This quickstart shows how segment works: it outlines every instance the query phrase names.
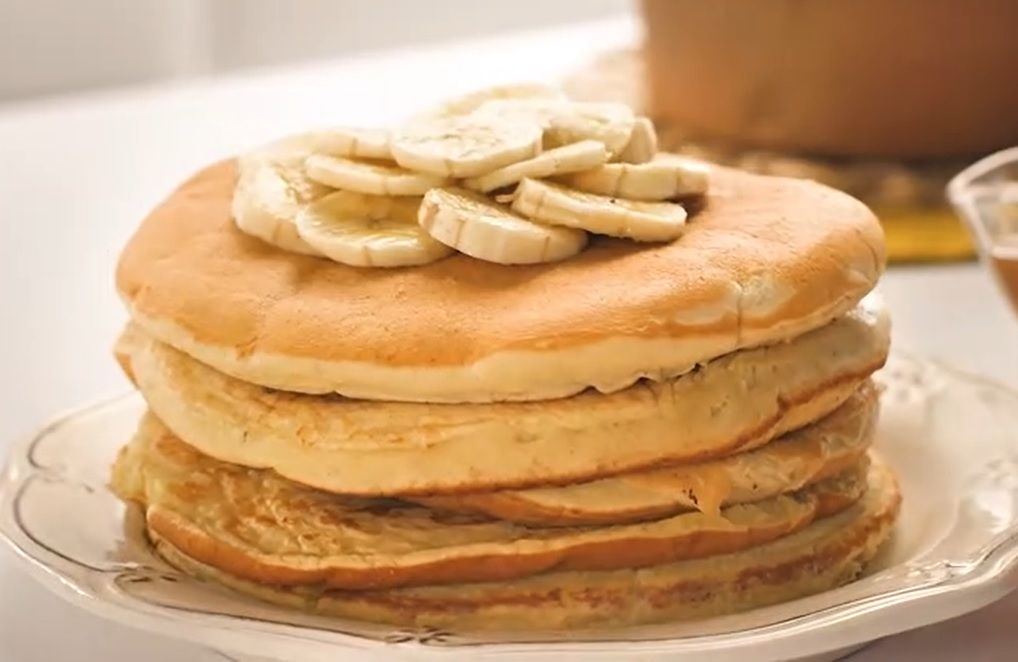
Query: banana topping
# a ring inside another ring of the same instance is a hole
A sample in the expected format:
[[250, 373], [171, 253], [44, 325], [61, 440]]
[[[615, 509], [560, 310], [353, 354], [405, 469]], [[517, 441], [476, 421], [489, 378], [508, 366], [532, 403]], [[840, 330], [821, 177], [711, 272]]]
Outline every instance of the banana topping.
[[696, 162], [669, 154], [656, 156], [654, 160], [644, 163], [610, 163], [560, 178], [561, 183], [581, 191], [638, 201], [660, 201], [705, 194], [707, 189], [708, 179], [706, 168]]
[[651, 160], [658, 151], [658, 138], [652, 121], [646, 117], [639, 117], [635, 120], [629, 141], [619, 156], [619, 161], [637, 164], [644, 163]]
[[427, 264], [449, 255], [453, 251], [429, 236], [417, 222], [421, 198], [375, 196], [346, 191], [336, 191], [306, 206], [297, 217], [296, 226], [301, 237], [323, 255], [335, 261], [352, 266], [367, 267], [394, 267]]
[[476, 258], [501, 264], [529, 264], [558, 261], [576, 254], [586, 245], [586, 233], [573, 229], [543, 225], [517, 215], [508, 208], [481, 195], [464, 189], [434, 189], [426, 194], [420, 208], [419, 223], [435, 239], [461, 252]]
[[432, 188], [444, 186], [450, 183], [448, 179], [441, 176], [408, 170], [391, 163], [362, 161], [313, 153], [305, 162], [306, 176], [317, 182], [338, 189], [368, 194], [398, 196], [420, 196]]
[[393, 155], [397, 163], [405, 168], [451, 177], [472, 177], [486, 174], [504, 166], [536, 156], [541, 151], [542, 129], [537, 123], [524, 120], [508, 120], [471, 114], [464, 116], [452, 116], [415, 122], [397, 131], [392, 144]]
[[557, 147], [588, 139], [601, 141], [612, 155], [617, 155], [624, 151], [630, 140], [636, 120], [630, 108], [622, 104], [612, 103], [579, 102], [559, 99], [498, 99], [484, 103], [476, 110], [476, 115], [506, 122], [513, 121], [524, 121], [539, 125], [543, 131], [543, 143], [545, 148]]
[[680, 238], [688, 218], [682, 202], [708, 192], [709, 170], [697, 161], [658, 152], [654, 123], [621, 104], [570, 101], [556, 89], [540, 85], [507, 85], [465, 95], [418, 114], [394, 129], [337, 127], [302, 134], [265, 146], [238, 158], [239, 175], [231, 207], [237, 228], [281, 249], [325, 258], [356, 267], [408, 267], [436, 261], [457, 251], [481, 260], [508, 265], [544, 263], [567, 259], [585, 248], [590, 233], [647, 242], [666, 242]]
[[588, 170], [606, 162], [608, 158], [608, 153], [603, 143], [593, 140], [586, 140], [547, 150], [530, 159], [509, 165], [482, 176], [464, 180], [464, 185], [468, 188], [482, 192], [488, 192], [516, 184], [525, 178], [539, 178]]
[[312, 144], [316, 153], [344, 157], [393, 160], [389, 132], [383, 129], [357, 128], [335, 128], [329, 130], [319, 131], [311, 136]]
[[232, 216], [239, 230], [286, 251], [312, 255], [320, 255], [298, 235], [295, 225], [295, 217], [305, 205], [329, 193], [330, 189], [310, 179], [304, 171], [304, 161], [311, 153], [311, 138], [307, 135], [296, 135], [261, 147], [238, 158], [238, 179], [232, 202]]
[[556, 184], [525, 178], [517, 189], [512, 204], [512, 209], [535, 221], [586, 230], [594, 233], [643, 241], [669, 241], [679, 237], [686, 222], [687, 213], [681, 205], [665, 202], [641, 202], [597, 195], [574, 190]]

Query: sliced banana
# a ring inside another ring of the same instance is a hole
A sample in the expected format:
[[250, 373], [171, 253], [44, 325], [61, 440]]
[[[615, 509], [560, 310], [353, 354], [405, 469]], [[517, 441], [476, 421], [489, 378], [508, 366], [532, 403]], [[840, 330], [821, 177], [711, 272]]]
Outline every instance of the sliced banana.
[[650, 161], [658, 151], [658, 141], [655, 128], [651, 120], [646, 117], [637, 117], [629, 141], [624, 149], [619, 155], [619, 161], [626, 163], [644, 163]]
[[329, 193], [330, 189], [308, 178], [304, 170], [304, 161], [311, 154], [312, 142], [307, 133], [283, 139], [238, 157], [238, 181], [234, 191], [231, 208], [235, 224], [241, 231], [287, 251], [318, 256], [319, 252], [301, 238], [294, 223], [297, 216], [303, 207]]
[[421, 204], [418, 218], [421, 226], [435, 239], [468, 255], [482, 260], [503, 264], [529, 264], [551, 262], [567, 258], [581, 251], [586, 243], [586, 233], [574, 229], [548, 226], [530, 221], [515, 214], [508, 209], [475, 192], [457, 188], [443, 188], [429, 190]]
[[552, 99], [565, 100], [566, 98], [562, 91], [556, 88], [540, 84], [510, 84], [486, 88], [451, 99], [441, 104], [436, 108], [422, 115], [422, 117], [443, 117], [467, 115], [473, 112], [489, 101], [507, 99]]
[[515, 184], [527, 177], [540, 178], [586, 170], [606, 163], [608, 156], [605, 146], [598, 141], [586, 140], [545, 151], [535, 157], [509, 165], [479, 177], [464, 180], [463, 185], [468, 188], [482, 192], [487, 192]]
[[510, 164], [531, 158], [541, 152], [542, 127], [532, 121], [523, 120], [511, 121], [467, 115], [415, 121], [399, 129], [393, 137], [392, 150], [396, 162], [405, 168], [448, 177], [473, 177], [483, 175]]
[[315, 152], [334, 156], [388, 160], [392, 160], [389, 131], [382, 129], [340, 127], [317, 131], [311, 134], [313, 148]]
[[408, 170], [394, 164], [361, 161], [321, 154], [313, 154], [305, 160], [307, 176], [315, 181], [334, 188], [375, 195], [400, 196], [420, 196], [432, 188], [439, 187], [449, 184], [449, 180], [445, 177]]
[[681, 205], [664, 202], [640, 202], [606, 197], [569, 189], [559, 185], [532, 179], [524, 179], [516, 190], [512, 206], [513, 210], [535, 221], [585, 230], [598, 234], [629, 238], [639, 241], [670, 241], [681, 235], [685, 224], [687, 213]]
[[565, 185], [578, 190], [607, 196], [646, 201], [658, 201], [705, 194], [708, 186], [708, 174], [706, 166], [698, 162], [663, 153], [650, 162], [640, 164], [624, 163], [606, 164], [589, 170], [569, 174], [560, 178]]
[[395, 267], [427, 264], [448, 256], [453, 250], [432, 238], [416, 223], [421, 198], [375, 196], [347, 191], [336, 191], [306, 206], [297, 217], [296, 226], [301, 237], [323, 255], [337, 262], [358, 267]]
[[606, 103], [580, 102], [558, 99], [504, 99], [488, 101], [479, 107], [475, 114], [479, 117], [488, 117], [502, 121], [528, 120], [537, 123], [544, 129], [543, 144], [546, 149], [590, 139], [602, 142], [612, 156], [622, 153], [629, 142], [635, 122], [635, 118], [630, 108], [622, 104]]

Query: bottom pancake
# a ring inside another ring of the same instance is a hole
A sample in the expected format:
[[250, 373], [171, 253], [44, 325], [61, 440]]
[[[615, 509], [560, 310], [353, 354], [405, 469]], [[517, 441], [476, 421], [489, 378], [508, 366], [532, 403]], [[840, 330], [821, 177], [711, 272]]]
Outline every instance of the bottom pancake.
[[785, 601], [833, 588], [854, 579], [889, 536], [900, 507], [900, 493], [892, 472], [876, 458], [868, 471], [866, 492], [861, 499], [837, 514], [824, 518], [793, 534], [744, 551], [646, 568], [591, 572], [554, 572], [503, 583], [485, 583], [358, 592], [273, 586], [246, 581], [189, 556], [155, 532], [149, 532], [160, 554], [176, 567], [201, 578], [210, 579], [263, 600], [326, 615], [405, 626], [426, 626], [462, 629], [537, 630], [602, 626], [612, 627], [714, 616]]
[[204, 456], [172, 435], [154, 416], [146, 416], [134, 441], [123, 450], [113, 470], [113, 487], [121, 497], [144, 504], [148, 529], [192, 557], [256, 582], [363, 590], [452, 583], [510, 580], [553, 570], [603, 570], [649, 566], [747, 549], [794, 532], [859, 500], [866, 488], [866, 459], [843, 473], [802, 489], [755, 502], [725, 507], [718, 516], [693, 511], [647, 522], [593, 527], [528, 527], [484, 517], [435, 511], [398, 501], [344, 497], [294, 483], [270, 471], [238, 467]]

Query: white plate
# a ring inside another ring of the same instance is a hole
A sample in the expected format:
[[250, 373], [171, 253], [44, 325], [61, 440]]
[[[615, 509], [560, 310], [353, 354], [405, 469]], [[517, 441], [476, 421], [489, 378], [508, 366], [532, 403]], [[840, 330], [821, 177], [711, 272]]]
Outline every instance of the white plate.
[[144, 404], [135, 394], [93, 406], [55, 421], [16, 451], [0, 482], [0, 532], [34, 577], [62, 596], [88, 610], [129, 625], [241, 655], [310, 662], [407, 656], [431, 658], [558, 660], [571, 657], [715, 661], [744, 659], [765, 660], [816, 656], [825, 658], [875, 639], [971, 611], [1005, 595], [1018, 581], [1018, 393], [923, 361], [897, 358], [879, 376], [887, 388], [877, 444], [900, 474], [905, 500], [900, 524], [892, 541], [863, 579], [841, 588], [792, 602], [721, 618], [610, 631], [535, 632], [512, 636], [428, 630], [405, 630], [321, 617], [256, 602], [178, 573], [154, 555], [142, 532], [138, 510], [124, 508], [106, 487], [108, 469], [117, 449], [129, 438]]

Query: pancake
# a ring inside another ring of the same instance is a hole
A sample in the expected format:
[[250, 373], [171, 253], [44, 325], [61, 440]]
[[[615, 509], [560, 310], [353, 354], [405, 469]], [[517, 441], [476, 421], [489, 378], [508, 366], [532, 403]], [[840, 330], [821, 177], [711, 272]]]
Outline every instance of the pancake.
[[686, 375], [667, 382], [645, 382], [608, 396], [594, 391], [548, 402], [441, 405], [372, 402], [270, 391], [221, 374], [141, 332], [121, 349], [130, 353], [130, 369], [151, 408], [175, 434], [204, 453], [224, 461], [257, 468], [269, 468], [294, 481], [333, 492], [372, 496], [450, 494], [583, 481], [667, 464], [707, 459], [756, 447], [786, 432], [817, 420], [842, 404], [886, 359], [890, 327], [882, 305], [871, 297], [850, 313], [821, 328], [786, 343], [733, 353], [715, 360]]
[[271, 584], [314, 585], [358, 590], [448, 583], [509, 580], [551, 570], [600, 570], [641, 567], [741, 550], [787, 534], [854, 503], [865, 489], [867, 461], [808, 488], [757, 502], [724, 508], [720, 517], [693, 512], [644, 523], [604, 527], [532, 528], [486, 518], [442, 513], [400, 502], [343, 497], [308, 488], [264, 470], [243, 469], [204, 456], [171, 435], [154, 416], [145, 418], [134, 441], [123, 451], [113, 471], [113, 486], [121, 497], [144, 504], [147, 527], [190, 556], [252, 581]]
[[310, 587], [284, 587], [252, 583], [213, 563], [196, 559], [154, 530], [149, 532], [160, 554], [182, 570], [258, 598], [286, 606], [332, 616], [399, 625], [474, 630], [527, 630], [532, 633], [598, 626], [621, 627], [638, 624], [707, 617], [785, 601], [830, 589], [855, 579], [890, 534], [900, 506], [900, 493], [892, 473], [877, 459], [870, 466], [867, 492], [854, 504], [795, 533], [740, 552], [639, 569], [590, 572], [553, 572], [502, 583], [459, 584], [374, 591], [341, 591]]
[[718, 356], [740, 349], [783, 341], [820, 327], [851, 309], [873, 287], [885, 264], [881, 227], [866, 206], [847, 195], [812, 182], [750, 175], [718, 167], [711, 172], [711, 191], [679, 240], [653, 245], [598, 238], [581, 254], [558, 264], [502, 266], [457, 255], [418, 268], [364, 269], [282, 251], [237, 231], [229, 212], [237, 174], [234, 161], [208, 167], [182, 185], [146, 219], [124, 250], [117, 271], [117, 287], [135, 322], [152, 336], [229, 375], [261, 386], [306, 393], [338, 393], [355, 398], [436, 402], [477, 402], [548, 399], [577, 393], [592, 386], [607, 393], [623, 389], [641, 378], [664, 381]]
[[543, 526], [585, 525], [629, 522], [696, 510], [711, 515], [718, 514], [722, 506], [756, 501], [801, 488], [843, 472], [858, 462], [872, 443], [878, 408], [878, 393], [873, 383], [867, 383], [836, 411], [814, 424], [783, 436], [755, 450], [712, 461], [635, 473], [574, 485], [414, 499], [425, 506], [455, 511], [480, 513], [515, 522]]

